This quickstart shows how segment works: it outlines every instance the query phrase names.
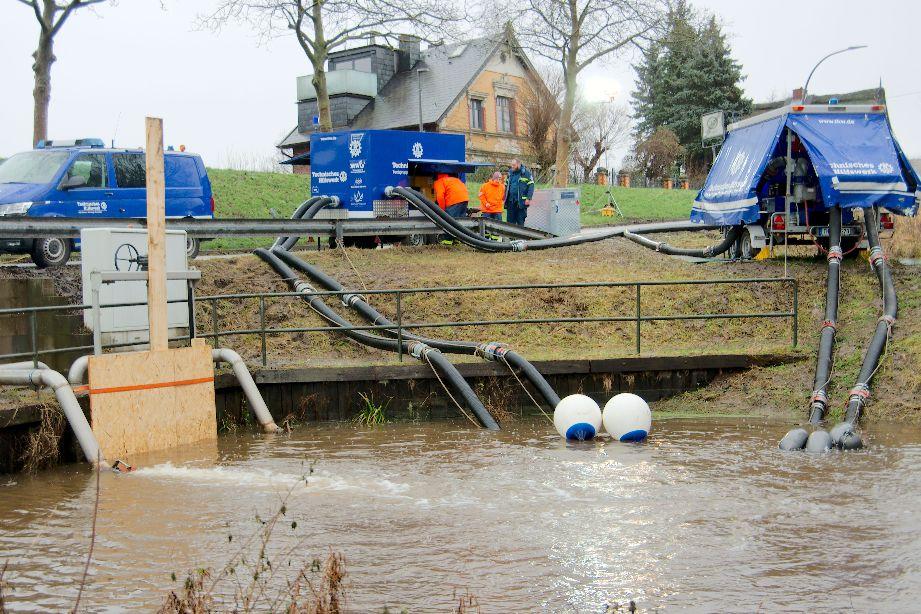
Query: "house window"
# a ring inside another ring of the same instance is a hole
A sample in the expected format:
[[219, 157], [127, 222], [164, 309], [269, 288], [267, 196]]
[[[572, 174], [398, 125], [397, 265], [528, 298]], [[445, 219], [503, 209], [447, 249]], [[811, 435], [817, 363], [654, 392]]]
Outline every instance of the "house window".
[[515, 110], [514, 99], [503, 96], [496, 96], [496, 103], [497, 125], [498, 132], [515, 133]]
[[485, 109], [484, 100], [477, 98], [471, 98], [469, 102], [469, 124], [471, 129], [476, 130], [485, 130]]
[[361, 57], [339, 59], [330, 61], [330, 71], [343, 70], [354, 70], [362, 72], [373, 72], [373, 65], [372, 58], [369, 54]]

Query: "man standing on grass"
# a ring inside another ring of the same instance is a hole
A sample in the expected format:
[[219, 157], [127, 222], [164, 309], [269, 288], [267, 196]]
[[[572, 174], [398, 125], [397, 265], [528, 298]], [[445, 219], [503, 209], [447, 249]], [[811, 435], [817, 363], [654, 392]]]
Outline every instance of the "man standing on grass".
[[493, 173], [489, 181], [483, 184], [479, 192], [480, 210], [483, 218], [498, 220], [502, 220], [502, 215], [505, 196], [505, 189], [502, 179], [502, 174], [498, 171]]
[[527, 215], [527, 208], [531, 203], [535, 187], [531, 172], [522, 164], [521, 160], [514, 158], [511, 162], [509, 173], [506, 178], [505, 200], [506, 218], [507, 222], [523, 226]]

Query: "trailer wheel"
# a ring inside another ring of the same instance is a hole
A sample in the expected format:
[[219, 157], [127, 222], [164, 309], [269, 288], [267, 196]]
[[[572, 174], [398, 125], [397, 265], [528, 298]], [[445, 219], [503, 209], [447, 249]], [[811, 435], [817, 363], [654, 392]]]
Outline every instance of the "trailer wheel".
[[31, 257], [37, 268], [43, 269], [45, 268], [63, 266], [69, 259], [72, 249], [71, 240], [57, 237], [48, 238], [36, 239], [33, 243]]
[[406, 245], [415, 246], [422, 246], [426, 244], [426, 235], [422, 234], [412, 234], [405, 237], [403, 241]]
[[748, 228], [744, 228], [736, 242], [730, 247], [729, 254], [730, 258], [748, 260], [754, 257], [751, 234]]
[[198, 256], [200, 251], [200, 239], [187, 236], [186, 247], [187, 256], [188, 260], [192, 260]]

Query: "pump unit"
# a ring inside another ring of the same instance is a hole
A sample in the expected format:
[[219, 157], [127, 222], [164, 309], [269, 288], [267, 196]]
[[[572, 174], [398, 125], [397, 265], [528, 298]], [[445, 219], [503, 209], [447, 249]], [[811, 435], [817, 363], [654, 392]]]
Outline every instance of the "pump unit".
[[341, 208], [330, 210], [331, 216], [355, 218], [395, 218], [420, 216], [403, 199], [388, 199], [384, 194], [385, 187], [412, 187], [432, 199], [434, 174], [438, 172], [456, 173], [463, 180], [466, 173], [491, 164], [465, 161], [465, 141], [463, 135], [393, 130], [355, 130], [311, 134], [311, 188], [313, 195], [335, 196], [340, 199]]

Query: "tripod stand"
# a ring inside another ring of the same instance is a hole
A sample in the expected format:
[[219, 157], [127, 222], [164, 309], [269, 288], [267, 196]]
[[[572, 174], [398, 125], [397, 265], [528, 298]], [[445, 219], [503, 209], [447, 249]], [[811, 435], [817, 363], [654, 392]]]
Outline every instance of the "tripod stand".
[[625, 217], [617, 202], [613, 197], [610, 186], [608, 186], [604, 193], [598, 198], [594, 204], [597, 208], [598, 204], [603, 202], [605, 203], [601, 210], [603, 215], [610, 216], [619, 215]]

